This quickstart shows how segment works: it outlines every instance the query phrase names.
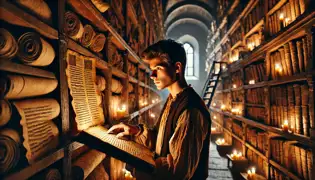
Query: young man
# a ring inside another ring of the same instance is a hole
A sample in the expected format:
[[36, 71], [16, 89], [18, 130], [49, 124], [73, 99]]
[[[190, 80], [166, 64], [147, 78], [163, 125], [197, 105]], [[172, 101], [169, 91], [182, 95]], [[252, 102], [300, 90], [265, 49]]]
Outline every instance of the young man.
[[124, 124], [115, 125], [109, 129], [108, 133], [116, 132], [118, 138], [127, 135], [131, 135], [135, 137], [135, 141], [153, 149], [158, 156], [156, 160], [156, 171], [152, 174], [150, 178], [155, 179], [194, 179], [199, 180], [206, 179], [208, 175], [208, 161], [210, 133], [211, 125], [209, 112], [203, 101], [193, 89], [187, 85], [185, 78], [186, 53], [182, 45], [172, 40], [162, 40], [150, 46], [143, 52], [142, 57], [150, 66], [152, 72], [151, 77], [159, 90], [167, 88], [170, 94], [154, 129], [150, 129], [143, 125], [135, 126]]

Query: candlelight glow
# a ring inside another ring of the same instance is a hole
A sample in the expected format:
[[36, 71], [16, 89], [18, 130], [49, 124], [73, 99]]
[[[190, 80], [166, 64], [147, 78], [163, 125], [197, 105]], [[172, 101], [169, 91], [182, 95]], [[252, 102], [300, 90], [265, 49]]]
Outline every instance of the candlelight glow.
[[284, 14], [282, 13], [280, 13], [279, 18], [281, 20], [285, 19], [284, 18]]
[[225, 139], [223, 138], [221, 139], [217, 139], [216, 142], [218, 145], [222, 145], [225, 144]]
[[216, 131], [216, 127], [211, 127], [211, 131]]
[[155, 118], [155, 114], [151, 113], [150, 116], [153, 118]]
[[217, 117], [215, 116], [212, 117], [215, 119], [217, 119]]
[[233, 84], [233, 88], [237, 88], [237, 85], [235, 84]]
[[247, 173], [248, 177], [249, 178], [253, 178], [255, 176], [256, 172], [256, 171], [255, 167], [250, 168], [252, 169], [248, 169]]
[[251, 80], [250, 79], [249, 84], [255, 84], [255, 80]]
[[237, 151], [238, 150], [233, 150], [233, 153], [230, 155], [232, 159], [240, 159], [242, 157], [242, 153]]
[[155, 103], [155, 100], [152, 100], [152, 103]]
[[279, 72], [282, 72], [282, 66], [278, 63], [276, 63], [275, 66], [275, 70]]
[[216, 103], [213, 103], [213, 106], [216, 106]]
[[224, 104], [222, 105], [221, 106], [221, 110], [225, 110], [226, 106]]
[[132, 177], [131, 172], [125, 169], [123, 169], [124, 175], [124, 180], [136, 180], [136, 178], [133, 178], [133, 175]]
[[289, 131], [289, 127], [288, 120], [284, 120], [284, 124], [283, 122], [282, 128], [284, 132], [288, 132]]

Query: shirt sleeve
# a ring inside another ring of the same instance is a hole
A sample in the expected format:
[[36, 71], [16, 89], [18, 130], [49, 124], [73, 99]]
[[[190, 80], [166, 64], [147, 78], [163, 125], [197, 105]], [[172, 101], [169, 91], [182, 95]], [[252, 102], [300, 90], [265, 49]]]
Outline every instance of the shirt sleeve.
[[157, 132], [156, 128], [149, 128], [145, 125], [142, 124], [140, 125], [141, 129], [141, 133], [138, 135], [134, 137], [134, 141], [145, 146], [150, 149], [153, 150], [155, 149], [156, 140], [157, 136]]
[[169, 142], [170, 153], [169, 155], [173, 158], [164, 157], [158, 158], [156, 162], [157, 169], [156, 176], [165, 178], [182, 179], [190, 179], [193, 175], [198, 166], [200, 155], [202, 150], [203, 144], [208, 132], [208, 127], [209, 123], [207, 119], [205, 119], [200, 110], [196, 109], [188, 109], [183, 112], [179, 117], [175, 131], [171, 138]]

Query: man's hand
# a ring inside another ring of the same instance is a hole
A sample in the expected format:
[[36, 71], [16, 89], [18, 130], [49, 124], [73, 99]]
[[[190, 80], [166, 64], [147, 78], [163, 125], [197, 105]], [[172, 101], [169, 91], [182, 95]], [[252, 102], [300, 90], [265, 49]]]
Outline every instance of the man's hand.
[[132, 135], [130, 136], [135, 135], [138, 133], [139, 133], [140, 129], [136, 126], [126, 124], [122, 123], [119, 124], [115, 125], [114, 125], [106, 132], [109, 133], [113, 133], [117, 134], [116, 136], [117, 138], [121, 138], [125, 136]]

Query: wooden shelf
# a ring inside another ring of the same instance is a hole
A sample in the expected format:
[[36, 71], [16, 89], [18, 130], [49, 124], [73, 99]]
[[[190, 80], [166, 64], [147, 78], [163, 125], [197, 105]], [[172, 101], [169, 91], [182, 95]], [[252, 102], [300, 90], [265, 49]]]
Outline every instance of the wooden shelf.
[[131, 20], [134, 25], [138, 26], [139, 22], [138, 24], [137, 15], [133, 5], [130, 1], [131, 0], [127, 0], [127, 12], [128, 18], [129, 16]]
[[10, 72], [26, 75], [28, 75], [40, 77], [54, 79], [56, 79], [56, 77], [54, 74], [54, 73], [44, 70], [30, 66], [16, 63], [10, 61], [2, 60], [4, 61], [0, 61], [0, 70]]
[[287, 2], [287, 0], [280, 0], [277, 4], [273, 6], [273, 8], [268, 11], [267, 15], [271, 15], [277, 10], [281, 7], [283, 7], [281, 6]]
[[107, 70], [109, 69], [109, 66], [107, 62], [103, 60], [98, 56], [85, 47], [82, 46], [72, 39], [68, 37], [66, 37], [66, 41], [67, 41], [68, 48], [85, 56], [90, 57], [96, 58], [96, 66], [98, 69]]
[[221, 110], [211, 107], [210, 110], [213, 111], [223, 114], [232, 118], [243, 122], [246, 123], [251, 126], [256, 127], [265, 131], [267, 131], [268, 127], [267, 125], [257, 122], [253, 120], [248, 119], [244, 117], [231, 114], [232, 113], [224, 112]]
[[271, 126], [263, 124], [247, 118], [241, 116], [230, 114], [232, 113], [224, 112], [216, 108], [210, 107], [210, 110], [215, 112], [220, 113], [227, 116], [231, 117], [231, 118], [239, 120], [251, 126], [256, 127], [265, 131], [270, 132], [275, 134], [280, 135], [287, 138], [288, 139], [293, 140], [297, 140], [301, 143], [306, 145], [310, 147], [315, 147], [315, 142], [308, 137], [302, 135], [287, 133], [283, 132], [281, 129]]
[[263, 87], [267, 85], [267, 82], [263, 81], [262, 82], [258, 82], [254, 84], [244, 85], [243, 84], [244, 89], [250, 89]]
[[303, 180], [297, 176], [289, 171], [288, 169], [279, 164], [273, 160], [269, 160], [269, 163], [273, 166], [279, 170], [287, 176], [294, 180]]
[[248, 31], [244, 37], [245, 38], [246, 38], [251, 35], [258, 30], [259, 30], [260, 27], [264, 25], [264, 18], [262, 18], [253, 28]]
[[141, 64], [148, 69], [148, 68], [144, 63], [137, 55], [133, 50], [125, 41], [120, 35], [107, 21], [102, 15], [89, 0], [67, 0], [68, 3], [72, 6], [75, 11], [83, 17], [87, 19], [95, 26], [101, 31], [106, 32], [104, 31], [109, 31], [117, 40], [120, 44], [122, 44], [129, 53]]
[[226, 132], [232, 136], [237, 140], [241, 142], [243, 144], [248, 148], [255, 152], [258, 155], [263, 159], [268, 162], [268, 158], [262, 153], [255, 148], [250, 144], [246, 142], [235, 134], [226, 128], [222, 126], [222, 125], [215, 121], [211, 121], [213, 122], [217, 125], [219, 126]]
[[127, 78], [127, 74], [124, 72], [123, 72], [120, 70], [114, 67], [111, 67], [112, 71], [112, 74], [117, 77], [122, 78]]
[[310, 139], [310, 137], [305, 136], [293, 133], [290, 133], [282, 131], [282, 129], [270, 126], [268, 129], [268, 131], [274, 134], [280, 135], [285, 137], [291, 140], [296, 140], [303, 144], [304, 144], [310, 147], [314, 147], [315, 149], [315, 143], [314, 141]]
[[129, 78], [129, 82], [136, 83], [140, 82], [135, 78], [130, 76], [127, 78]]
[[73, 151], [74, 151], [82, 147], [83, 146], [85, 145], [81, 143], [74, 141], [76, 142], [72, 142], [71, 145], [73, 147], [69, 148]]
[[245, 107], [246, 106], [258, 107], [265, 108], [265, 105], [261, 104], [255, 104], [249, 103], [245, 103]]
[[1, 19], [8, 22], [9, 23], [21, 26], [28, 27], [34, 29], [42, 35], [51, 39], [58, 39], [58, 31], [40, 20], [32, 15], [31, 15], [13, 4], [10, 1], [6, 0], [2, 0], [0, 3], [0, 19]]
[[313, 72], [309, 72], [311, 73], [301, 73], [296, 75], [285, 77], [280, 78], [277, 80], [272, 80], [267, 82], [268, 86], [273, 86], [289, 83], [301, 81], [303, 81], [307, 80], [307, 79], [309, 75], [314, 75], [315, 73]]
[[64, 156], [64, 149], [62, 148], [60, 149], [38, 161], [31, 165], [30, 165], [23, 169], [17, 172], [10, 174], [4, 178], [6, 179], [4, 180], [10, 180], [23, 179], [27, 179], [44, 169], [46, 168], [57, 161], [63, 158]]

